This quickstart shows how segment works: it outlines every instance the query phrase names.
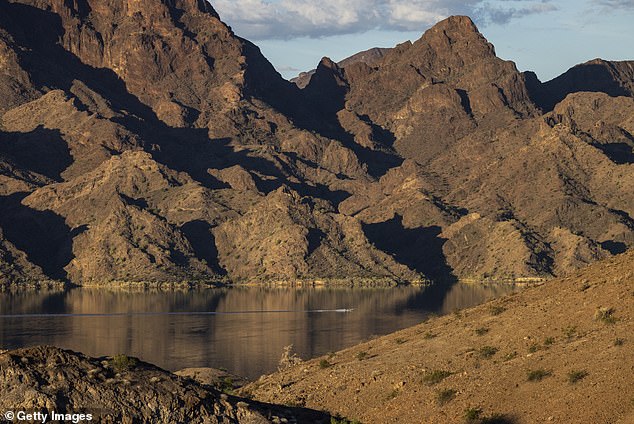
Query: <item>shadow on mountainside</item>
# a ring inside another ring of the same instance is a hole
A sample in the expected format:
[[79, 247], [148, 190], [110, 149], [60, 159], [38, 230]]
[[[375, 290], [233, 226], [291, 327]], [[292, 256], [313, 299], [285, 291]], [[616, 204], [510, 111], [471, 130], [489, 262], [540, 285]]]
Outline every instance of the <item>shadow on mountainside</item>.
[[26, 193], [18, 193], [8, 196], [0, 196], [0, 225], [6, 238], [19, 249], [26, 253], [29, 261], [41, 267], [44, 273], [50, 278], [63, 280], [67, 279], [67, 274], [64, 268], [73, 258], [72, 249], [72, 238], [84, 229], [71, 230], [66, 224], [63, 218], [51, 211], [41, 211], [32, 209], [22, 204], [22, 200], [26, 197]]
[[629, 94], [618, 82], [608, 68], [608, 64], [585, 63], [572, 68], [565, 73], [545, 83], [540, 83], [534, 73], [527, 73], [527, 86], [532, 101], [545, 112], [551, 112], [557, 104], [563, 100], [570, 94], [580, 92], [601, 92], [613, 97], [622, 96], [629, 96]]
[[[60, 17], [52, 12], [17, 3], [0, 3], [0, 26], [7, 28], [16, 37], [16, 43], [25, 47], [19, 52], [21, 60], [31, 73], [34, 84], [39, 88], [58, 88], [70, 93], [75, 80], [80, 80], [90, 89], [109, 100], [111, 107], [121, 115], [110, 119], [141, 137], [145, 148], [157, 162], [177, 171], [186, 173], [203, 185], [212, 189], [229, 187], [209, 174], [209, 168], [222, 169], [238, 165], [252, 171], [258, 189], [266, 194], [285, 184], [304, 196], [317, 196], [338, 203], [350, 194], [343, 192], [334, 193], [323, 187], [312, 188], [301, 181], [294, 183], [286, 181], [285, 172], [293, 175], [295, 171], [282, 161], [263, 157], [248, 149], [237, 150], [229, 144], [233, 141], [228, 138], [210, 138], [206, 128], [178, 128], [169, 126], [158, 118], [153, 110], [128, 90], [124, 81], [112, 70], [87, 65], [56, 42], [65, 34]], [[317, 121], [310, 123], [309, 112], [301, 103], [299, 89], [293, 84], [280, 78], [269, 81], [259, 72], [251, 71], [248, 87], [248, 95], [263, 99], [274, 107], [294, 118], [300, 128], [313, 129]], [[274, 70], [253, 44], [246, 42], [245, 50], [257, 66], [266, 66]], [[25, 32], [21, 23], [26, 21], [38, 31]], [[297, 155], [289, 154], [289, 158], [306, 161]], [[57, 172], [47, 172], [47, 176], [58, 177]], [[307, 164], [317, 170], [318, 164]], [[110, 151], [116, 155], [121, 151]]]
[[215, 238], [212, 232], [212, 228], [210, 224], [201, 220], [194, 220], [183, 225], [179, 228], [191, 245], [197, 258], [204, 261], [214, 272], [220, 275], [226, 275], [226, 271], [220, 266]]
[[[61, 18], [53, 12], [42, 10], [35, 7], [17, 3], [2, 3], [0, 7], [0, 25], [11, 33], [17, 44], [24, 48], [17, 50], [20, 62], [28, 69], [33, 82], [38, 89], [61, 89], [69, 93], [75, 80], [81, 80], [92, 90], [111, 102], [110, 106], [119, 112], [126, 111], [123, 117], [115, 117], [111, 120], [133, 129], [140, 125], [139, 118], [150, 120], [157, 120], [152, 110], [127, 91], [125, 83], [110, 69], [98, 68], [85, 64], [76, 56], [64, 49], [58, 42], [64, 35]], [[34, 30], [24, 31], [27, 27]]]
[[634, 164], [634, 152], [632, 146], [627, 143], [621, 142], [616, 143], [602, 144], [598, 143], [594, 143], [593, 146], [602, 151], [610, 160], [616, 164], [620, 165], [625, 164]]
[[452, 269], [448, 264], [442, 249], [446, 240], [439, 237], [442, 228], [436, 226], [415, 228], [410, 229], [403, 226], [403, 219], [401, 215], [396, 215], [390, 220], [374, 224], [363, 224], [363, 230], [369, 240], [378, 248], [392, 255], [398, 261], [423, 274], [427, 277], [437, 282], [451, 284], [457, 282]]
[[72, 164], [72, 158], [68, 145], [61, 135], [60, 130], [52, 130], [39, 126], [33, 130], [25, 133], [19, 132], [6, 132], [0, 131], [0, 156], [5, 156], [17, 166], [40, 174], [57, 181], [62, 181], [61, 173]]

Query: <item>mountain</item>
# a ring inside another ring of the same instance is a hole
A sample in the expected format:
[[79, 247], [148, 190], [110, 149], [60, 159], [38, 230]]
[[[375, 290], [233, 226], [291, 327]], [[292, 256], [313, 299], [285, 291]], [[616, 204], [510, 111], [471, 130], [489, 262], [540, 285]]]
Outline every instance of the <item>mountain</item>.
[[634, 253], [629, 252], [595, 264], [569, 276], [442, 317], [433, 317], [419, 325], [317, 358], [261, 378], [241, 389], [257, 400], [288, 403], [326, 411], [364, 422], [441, 423], [522, 423], [555, 422], [590, 424], [603, 422], [630, 423], [634, 420], [634, 406], [631, 399], [634, 388], [631, 367], [624, 365], [634, 352], [632, 337]]
[[536, 101], [542, 109], [549, 111], [553, 109], [556, 104], [565, 99], [568, 94], [579, 92], [602, 92], [614, 97], [625, 96], [631, 97], [634, 93], [634, 62], [630, 61], [615, 62], [605, 61], [601, 59], [595, 59], [585, 63], [575, 66], [562, 75], [536, 88], [534, 95]]
[[[342, 60], [336, 63], [340, 67], [346, 67], [356, 63], [366, 63], [369, 67], [379, 63], [385, 55], [389, 52], [390, 48], [383, 48], [375, 47], [370, 49], [357, 53]], [[317, 69], [305, 72], [301, 72], [297, 77], [291, 79], [290, 81], [296, 84], [300, 88], [305, 88], [308, 84], [315, 73]]]
[[389, 284], [435, 280], [545, 278], [563, 274], [631, 247], [634, 241], [632, 146], [632, 63], [601, 62], [600, 71], [570, 71], [558, 79], [543, 84], [531, 73], [520, 73], [512, 62], [501, 60], [468, 17], [451, 17], [437, 24], [415, 42], [363, 54], [338, 64], [324, 57], [304, 90], [283, 79], [252, 43], [235, 35], [207, 2], [200, 0], [53, 0], [16, 0], [0, 2], [0, 261], [2, 287], [58, 281], [87, 285], [138, 282], [154, 284], [181, 282], [248, 282]]

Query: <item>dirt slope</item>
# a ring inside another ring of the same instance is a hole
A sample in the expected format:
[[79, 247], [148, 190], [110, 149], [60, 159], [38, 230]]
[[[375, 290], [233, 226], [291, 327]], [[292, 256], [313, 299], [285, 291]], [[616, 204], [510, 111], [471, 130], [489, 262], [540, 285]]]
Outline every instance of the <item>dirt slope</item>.
[[479, 410], [481, 418], [497, 417], [499, 421], [481, 421], [524, 424], [544, 422], [575, 423], [634, 423], [634, 370], [632, 366], [634, 318], [634, 253], [627, 253], [593, 265], [566, 278], [558, 279], [453, 315], [432, 319], [417, 326], [320, 358], [309, 361], [279, 373], [263, 377], [245, 388], [243, 393], [249, 393], [259, 400], [273, 400], [325, 410], [369, 423], [464, 423], [466, 410]]

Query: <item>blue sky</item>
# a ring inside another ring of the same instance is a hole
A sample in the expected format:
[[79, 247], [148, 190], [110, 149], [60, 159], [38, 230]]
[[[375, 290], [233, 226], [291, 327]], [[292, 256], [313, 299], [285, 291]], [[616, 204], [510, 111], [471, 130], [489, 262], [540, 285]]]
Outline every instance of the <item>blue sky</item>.
[[450, 15], [459, 14], [471, 16], [487, 39], [495, 45], [498, 56], [516, 62], [520, 70], [534, 70], [543, 82], [555, 77], [574, 65], [598, 57], [610, 60], [634, 60], [634, 0], [373, 0], [236, 0], [210, 0], [225, 22], [231, 26], [237, 34], [256, 43], [284, 77], [291, 78], [300, 71], [314, 68], [323, 55], [337, 61], [369, 47], [391, 47], [406, 40], [417, 40], [433, 23]]

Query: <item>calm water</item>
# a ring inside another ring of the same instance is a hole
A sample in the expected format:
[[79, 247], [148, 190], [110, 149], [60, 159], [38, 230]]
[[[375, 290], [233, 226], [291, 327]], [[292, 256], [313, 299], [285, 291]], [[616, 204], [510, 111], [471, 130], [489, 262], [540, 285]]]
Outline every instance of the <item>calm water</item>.
[[[49, 344], [80, 351], [92, 356], [112, 355], [122, 353], [138, 357], [167, 369], [176, 370], [188, 367], [223, 367], [237, 374], [252, 378], [276, 369], [283, 347], [292, 343], [300, 357], [309, 358], [345, 348], [376, 335], [386, 334], [422, 322], [430, 313], [441, 314], [481, 303], [487, 299], [511, 292], [516, 289], [508, 285], [477, 285], [457, 284], [448, 289], [440, 287], [422, 288], [409, 287], [382, 289], [275, 289], [253, 288], [212, 289], [187, 292], [134, 292], [91, 289], [75, 289], [62, 293], [42, 293], [0, 294], [0, 348], [8, 349], [40, 344]], [[340, 312], [336, 309], [354, 309], [349, 312]]]

